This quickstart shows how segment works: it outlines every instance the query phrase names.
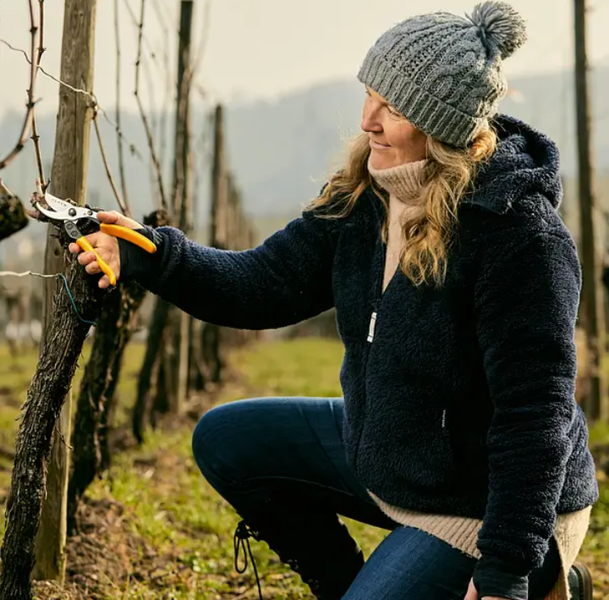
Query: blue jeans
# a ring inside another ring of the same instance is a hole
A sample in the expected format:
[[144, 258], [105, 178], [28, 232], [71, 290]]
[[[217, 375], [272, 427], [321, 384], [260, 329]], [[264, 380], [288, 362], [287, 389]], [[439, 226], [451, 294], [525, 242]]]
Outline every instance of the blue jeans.
[[[306, 398], [266, 398], [232, 402], [212, 409], [201, 418], [193, 433], [193, 452], [199, 468], [208, 481], [236, 510], [263, 504], [276, 494], [294, 507], [292, 518], [298, 519], [298, 509], [333, 512], [390, 531], [382, 543], [373, 551], [342, 600], [463, 600], [477, 560], [435, 537], [414, 528], [401, 526], [390, 519], [378, 508], [351, 470], [346, 460], [342, 437], [344, 404], [342, 399]], [[543, 598], [559, 576], [560, 562], [555, 544], [551, 545], [543, 566], [533, 571], [529, 579], [530, 598]], [[321, 545], [328, 533], [325, 525], [316, 534]]]

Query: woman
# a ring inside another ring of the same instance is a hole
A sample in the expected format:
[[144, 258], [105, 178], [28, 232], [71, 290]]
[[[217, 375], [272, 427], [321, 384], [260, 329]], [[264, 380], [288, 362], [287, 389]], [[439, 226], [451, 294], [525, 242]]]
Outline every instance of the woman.
[[[501, 62], [525, 41], [524, 22], [512, 8], [502, 2], [485, 2], [466, 19], [445, 12], [413, 17], [387, 31], [370, 50], [358, 75], [367, 90], [361, 129], [345, 168], [334, 176], [305, 213], [252, 251], [230, 252], [198, 246], [172, 227], [145, 231], [161, 248], [155, 256], [100, 232], [88, 239], [122, 279], [132, 279], [200, 319], [229, 327], [264, 329], [294, 324], [335, 306], [345, 353], [341, 374], [344, 399], [272, 398], [239, 401], [215, 408], [202, 417], [193, 435], [193, 451], [202, 473], [243, 518], [236, 532], [237, 545], [252, 535], [267, 542], [324, 599], [526, 600], [565, 593], [565, 574], [579, 552], [597, 490], [584, 417], [574, 401], [575, 364], [574, 331], [580, 286], [580, 270], [574, 243], [555, 211], [561, 197], [557, 147], [547, 138], [515, 119], [495, 114], [506, 89]], [[366, 562], [338, 514], [392, 530]], [[92, 275], [100, 272], [93, 253], [82, 253], [78, 260]], [[112, 212], [102, 219], [136, 228], [142, 226]]]

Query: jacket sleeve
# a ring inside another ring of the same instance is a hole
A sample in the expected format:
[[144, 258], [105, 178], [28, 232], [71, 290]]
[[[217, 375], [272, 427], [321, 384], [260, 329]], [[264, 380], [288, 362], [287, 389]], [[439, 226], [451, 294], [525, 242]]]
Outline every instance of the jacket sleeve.
[[199, 319], [222, 326], [247, 329], [263, 329], [287, 326], [317, 315], [333, 306], [331, 278], [334, 249], [333, 231], [336, 223], [316, 217], [311, 213], [305, 213], [256, 248], [244, 251], [226, 251], [203, 246], [187, 239], [180, 230], [164, 226], [155, 230], [146, 229], [146, 235], [154, 238], [160, 247], [156, 254], [149, 255], [139, 248], [120, 239], [121, 280], [134, 279], [144, 287]]
[[568, 433], [575, 414], [576, 353], [574, 335], [581, 281], [579, 261], [574, 243], [565, 229], [531, 233], [530, 228], [517, 227], [496, 235], [493, 243], [481, 259], [475, 299], [478, 338], [489, 390], [494, 410], [487, 438], [489, 457], [489, 491], [487, 508], [478, 540], [481, 557], [473, 575], [480, 597], [495, 596], [512, 600], [528, 600], [528, 575], [532, 569], [541, 565], [554, 531], [557, 507], [563, 485], [571, 445]]

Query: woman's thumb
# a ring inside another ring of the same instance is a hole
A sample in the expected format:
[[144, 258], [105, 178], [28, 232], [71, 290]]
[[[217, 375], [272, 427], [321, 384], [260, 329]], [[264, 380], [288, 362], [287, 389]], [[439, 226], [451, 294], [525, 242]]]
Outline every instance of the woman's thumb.
[[142, 225], [136, 221], [123, 215], [116, 211], [101, 211], [97, 213], [99, 221], [105, 224], [121, 226], [132, 229], [143, 229]]
[[102, 223], [113, 224], [120, 224], [121, 214], [115, 211], [101, 211], [96, 214], [98, 218]]

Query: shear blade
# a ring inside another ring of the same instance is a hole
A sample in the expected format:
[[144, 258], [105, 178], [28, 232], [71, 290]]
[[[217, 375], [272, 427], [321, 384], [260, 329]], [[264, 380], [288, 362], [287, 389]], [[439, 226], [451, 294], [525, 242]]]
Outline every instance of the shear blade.
[[52, 195], [48, 193], [45, 193], [44, 198], [49, 206], [55, 210], [55, 211], [60, 213], [68, 210], [75, 207], [71, 204]]
[[49, 210], [43, 207], [40, 203], [36, 203], [36, 209], [41, 213], [50, 219], [57, 220], [64, 220], [67, 216], [67, 212], [63, 210], [58, 212], [59, 211]]

